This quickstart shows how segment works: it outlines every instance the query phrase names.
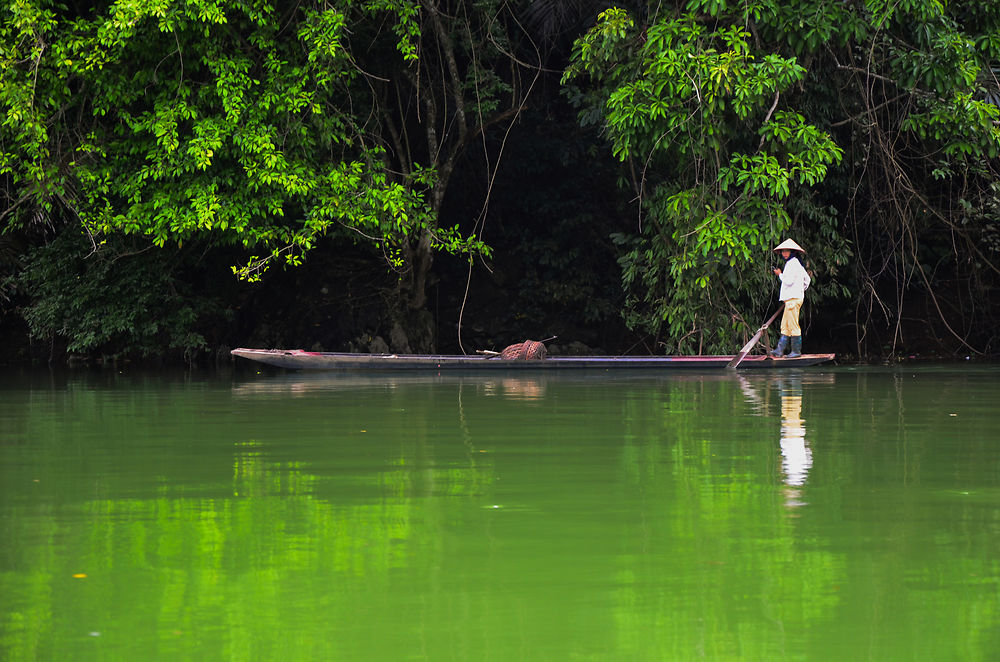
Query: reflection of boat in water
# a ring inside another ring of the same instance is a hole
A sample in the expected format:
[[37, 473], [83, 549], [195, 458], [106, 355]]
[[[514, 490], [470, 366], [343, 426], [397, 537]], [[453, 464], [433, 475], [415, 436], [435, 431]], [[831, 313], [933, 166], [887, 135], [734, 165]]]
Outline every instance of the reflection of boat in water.
[[[232, 355], [281, 368], [297, 370], [415, 370], [426, 371], [459, 370], [540, 371], [574, 369], [594, 369], [691, 370], [706, 371], [725, 370], [734, 356], [730, 355], [666, 356], [559, 356], [538, 360], [505, 360], [494, 356], [472, 355], [433, 355], [369, 354], [303, 351], [299, 349], [290, 350], [237, 348], [231, 351]], [[809, 366], [832, 361], [835, 354], [804, 354], [794, 358], [775, 358], [765, 355], [747, 355], [738, 366], [740, 370], [763, 369], [770, 370]]]
[[[481, 390], [483, 394], [523, 400], [539, 399], [547, 394], [549, 386], [555, 385], [598, 383], [604, 384], [623, 383], [634, 385], [650, 382], [661, 384], [724, 382], [737, 380], [745, 391], [771, 384], [788, 372], [755, 371], [751, 373], [729, 370], [701, 371], [684, 370], [668, 371], [619, 369], [611, 371], [590, 370], [512, 371], [443, 370], [439, 372], [428, 370], [310, 370], [296, 371], [262, 370], [246, 375], [233, 386], [234, 395], [266, 394], [287, 395], [355, 390], [391, 391], [414, 386], [446, 384], [472, 386]], [[834, 375], [810, 371], [798, 371], [803, 383], [833, 383]]]
[[545, 395], [547, 380], [544, 375], [532, 376], [518, 376], [504, 375], [490, 376], [450, 373], [442, 375], [419, 371], [404, 371], [396, 373], [365, 374], [353, 372], [331, 372], [314, 371], [308, 372], [276, 373], [256, 376], [233, 386], [233, 393], [238, 396], [267, 395], [291, 396], [328, 393], [343, 391], [391, 391], [418, 386], [446, 384], [474, 387], [485, 395], [522, 400], [540, 399]]
[[483, 382], [485, 395], [494, 395], [510, 399], [523, 400], [534, 400], [542, 398], [545, 394], [546, 384], [545, 380], [535, 378], [513, 377], [506, 377], [496, 380], [490, 379]]

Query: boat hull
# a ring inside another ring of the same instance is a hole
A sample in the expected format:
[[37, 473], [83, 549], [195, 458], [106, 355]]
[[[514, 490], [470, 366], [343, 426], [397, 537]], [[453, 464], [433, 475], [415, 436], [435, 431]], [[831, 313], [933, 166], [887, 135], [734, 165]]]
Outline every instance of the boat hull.
[[[538, 360], [504, 360], [494, 356], [472, 355], [427, 355], [339, 353], [293, 350], [237, 348], [231, 351], [232, 355], [280, 368], [295, 370], [431, 370], [486, 370], [517, 371], [530, 370], [601, 369], [714, 370], [727, 368], [734, 355], [680, 356], [561, 356]], [[809, 366], [832, 361], [835, 354], [805, 354], [794, 358], [774, 358], [764, 355], [747, 355], [740, 363], [737, 369], [778, 369]]]

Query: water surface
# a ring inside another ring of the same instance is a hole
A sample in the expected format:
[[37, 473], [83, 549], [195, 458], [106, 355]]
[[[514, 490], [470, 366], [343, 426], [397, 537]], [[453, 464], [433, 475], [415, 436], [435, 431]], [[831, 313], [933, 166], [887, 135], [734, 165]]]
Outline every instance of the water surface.
[[1000, 369], [944, 366], [933, 368], [810, 368], [782, 374], [667, 374], [591, 372], [567, 375], [474, 375], [227, 373], [205, 375], [0, 373], [0, 658], [6, 660], [691, 660], [992, 660], [1000, 648]]

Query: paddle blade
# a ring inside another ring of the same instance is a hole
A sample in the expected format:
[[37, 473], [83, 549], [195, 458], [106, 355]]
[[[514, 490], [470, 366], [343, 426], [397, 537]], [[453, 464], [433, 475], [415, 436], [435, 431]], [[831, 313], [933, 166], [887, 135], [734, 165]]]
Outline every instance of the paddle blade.
[[745, 344], [737, 355], [727, 364], [727, 368], [736, 368], [758, 341], [763, 333], [767, 328], [778, 316], [784, 309], [784, 305], [781, 306], [760, 328], [754, 336]]
[[728, 368], [736, 368], [761, 337], [762, 333], [766, 327], [760, 329], [740, 351], [727, 365]]

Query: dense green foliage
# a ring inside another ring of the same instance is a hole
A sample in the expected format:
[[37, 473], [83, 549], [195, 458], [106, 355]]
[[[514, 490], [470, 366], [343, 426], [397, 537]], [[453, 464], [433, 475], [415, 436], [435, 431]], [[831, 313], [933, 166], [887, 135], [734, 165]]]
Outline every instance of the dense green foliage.
[[640, 32], [624, 10], [610, 10], [602, 14], [598, 25], [577, 43], [568, 79], [586, 71], [599, 85], [597, 99], [604, 102], [613, 151], [623, 160], [635, 161], [637, 193], [644, 202], [644, 233], [637, 239], [616, 235], [626, 249], [623, 283], [634, 293], [629, 320], [659, 336], [661, 321], [669, 325], [667, 334], [681, 351], [699, 350], [725, 339], [732, 346], [730, 315], [742, 302], [732, 300], [741, 292], [753, 295], [766, 290], [759, 267], [760, 255], [793, 226], [786, 204], [790, 195], [808, 196], [799, 190], [819, 183], [843, 154], [829, 136], [808, 123], [794, 107], [779, 107], [780, 96], [805, 76], [805, 70], [792, 59], [754, 49], [747, 29], [723, 23], [708, 28], [695, 14], [653, 16]]
[[[5, 0], [0, 21], [0, 326], [23, 324], [33, 336], [77, 351], [122, 354], [154, 352], [155, 344], [195, 350], [234, 300], [222, 305], [177, 301], [160, 312], [187, 310], [164, 341], [164, 321], [151, 336], [141, 297], [118, 297], [119, 312], [93, 313], [89, 295], [148, 268], [143, 287], [220, 299], [233, 293], [213, 280], [206, 292], [179, 254], [191, 250], [251, 281], [278, 283], [270, 264], [304, 270], [277, 308], [296, 318], [295, 328], [326, 325], [306, 299], [335, 287], [307, 258], [348, 280], [362, 245], [370, 264], [357, 267], [385, 312], [357, 316], [358, 328], [300, 338], [296, 344], [344, 345], [359, 336], [394, 334], [396, 351], [434, 349], [475, 328], [474, 343], [513, 341], [574, 329], [578, 338], [616, 337], [609, 351], [640, 345], [669, 352], [732, 351], [777, 305], [769, 248], [789, 235], [805, 246], [814, 277], [805, 312], [808, 335], [863, 356], [931, 348], [946, 352], [996, 352], [1000, 304], [1000, 167], [1000, 5], [970, 1], [834, 2], [789, 0], [632, 2], [597, 13], [599, 3], [403, 0], [286, 3], [269, 0], [110, 0], [92, 5], [35, 0]], [[64, 298], [70, 245], [82, 280], [71, 307]], [[99, 266], [153, 245], [136, 272]], [[241, 290], [240, 302], [277, 294], [272, 288]], [[562, 121], [568, 104], [577, 112], [580, 127]], [[258, 336], [231, 327], [232, 343]], [[618, 170], [605, 166], [604, 153], [619, 160]], [[370, 278], [373, 264], [390, 278]]]
[[[762, 250], [789, 234], [807, 246], [820, 286], [814, 301], [859, 290], [859, 306], [878, 298], [887, 323], [903, 315], [901, 304], [884, 301], [884, 290], [899, 284], [886, 278], [886, 262], [907, 281], [919, 276], [933, 297], [921, 252], [940, 240], [926, 234], [928, 220], [955, 231], [990, 266], [997, 252], [980, 250], [983, 239], [995, 246], [995, 229], [976, 221], [995, 212], [995, 168], [1000, 136], [997, 107], [985, 99], [990, 63], [998, 61], [999, 12], [976, 3], [816, 3], [757, 1], [692, 0], [672, 6], [653, 2], [640, 24], [619, 8], [602, 13], [597, 25], [576, 43], [568, 80], [587, 76], [589, 85], [575, 92], [583, 121], [606, 123], [613, 150], [633, 170], [633, 186], [643, 205], [639, 232], [617, 238], [625, 247], [623, 280], [634, 302], [627, 313], [631, 325], [666, 335], [678, 349], [732, 346], [733, 313], [752, 309], [759, 320], [762, 301], [773, 300], [774, 283], [759, 266]], [[854, 256], [862, 258], [854, 272], [842, 269]], [[863, 328], [871, 318], [871, 310], [858, 316]], [[931, 190], [947, 191], [937, 201]], [[963, 187], [958, 201], [952, 186]]]
[[39, 338], [66, 337], [68, 351], [80, 355], [95, 354], [103, 357], [176, 355], [191, 358], [195, 353], [208, 348], [203, 334], [210, 320], [225, 313], [222, 304], [192, 290], [191, 284], [178, 278], [178, 269], [191, 267], [183, 257], [149, 247], [126, 250], [129, 240], [116, 237], [110, 238], [104, 250], [92, 254], [84, 238], [72, 230], [67, 230], [53, 241], [32, 251], [19, 278], [21, 287], [32, 297], [33, 303], [23, 311], [32, 336]]
[[[356, 23], [385, 21], [394, 26], [399, 67], [416, 57], [414, 7], [409, 2], [273, 3], [235, 0], [231, 2], [118, 0], [78, 14], [56, 3], [15, 0], [0, 25], [2, 41], [4, 141], [0, 164], [8, 180], [9, 205], [4, 218], [7, 229], [36, 221], [38, 215], [75, 217], [96, 244], [116, 233], [147, 235], [158, 246], [212, 236], [265, 252], [244, 265], [239, 273], [253, 279], [275, 258], [296, 265], [322, 235], [337, 230], [379, 242], [390, 254], [412, 235], [435, 223], [419, 191], [435, 174], [414, 168], [403, 181], [385, 169], [382, 145], [351, 109], [352, 89], [363, 74], [353, 61], [351, 34]], [[476, 241], [436, 227], [431, 243], [457, 251], [482, 247]]]

